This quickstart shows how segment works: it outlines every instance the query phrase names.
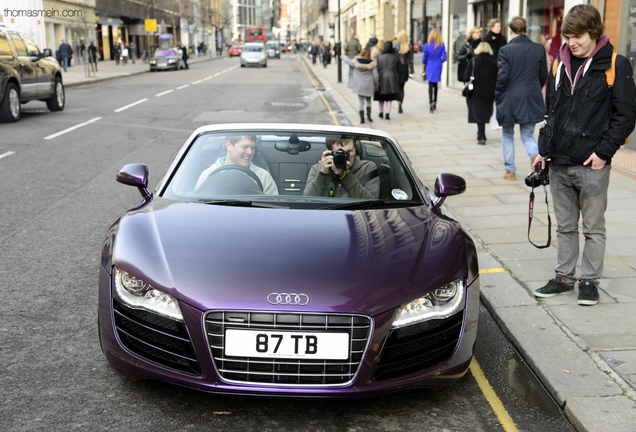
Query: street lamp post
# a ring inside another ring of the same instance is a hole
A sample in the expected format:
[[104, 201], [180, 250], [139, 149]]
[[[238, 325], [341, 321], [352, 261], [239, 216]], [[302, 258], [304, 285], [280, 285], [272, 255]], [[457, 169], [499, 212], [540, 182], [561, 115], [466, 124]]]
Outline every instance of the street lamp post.
[[342, 48], [341, 43], [341, 13], [340, 0], [338, 0], [338, 39], [337, 54], [336, 52], [338, 59], [338, 83], [342, 83], [342, 73], [341, 52]]

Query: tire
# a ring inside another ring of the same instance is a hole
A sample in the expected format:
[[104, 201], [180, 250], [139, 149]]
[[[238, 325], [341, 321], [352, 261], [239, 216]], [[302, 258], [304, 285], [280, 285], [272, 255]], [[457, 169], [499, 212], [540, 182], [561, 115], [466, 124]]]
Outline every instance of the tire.
[[6, 87], [3, 101], [0, 105], [0, 121], [5, 122], [15, 122], [19, 120], [21, 115], [20, 94], [18, 88], [14, 83], [10, 82]]
[[240, 67], [245, 67], [245, 65], [243, 64], [241, 64]]
[[54, 83], [54, 92], [50, 99], [46, 99], [46, 104], [50, 111], [63, 111], [65, 104], [65, 93], [61, 78], [56, 76]]

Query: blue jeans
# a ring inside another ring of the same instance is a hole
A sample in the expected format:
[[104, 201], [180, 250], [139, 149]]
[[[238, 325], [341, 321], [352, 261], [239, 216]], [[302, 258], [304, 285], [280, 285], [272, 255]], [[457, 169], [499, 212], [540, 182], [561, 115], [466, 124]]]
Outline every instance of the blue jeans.
[[68, 62], [69, 59], [68, 56], [63, 56], [62, 59], [62, 65], [65, 72], [67, 72]]
[[[514, 125], [508, 125], [506, 126], [502, 126], [502, 141], [505, 169], [510, 172], [516, 172], [516, 167], [514, 161], [515, 157], [514, 140]], [[525, 123], [519, 125], [521, 138], [530, 159], [531, 158], [538, 154], [538, 145], [533, 135], [534, 131], [535, 123]]]

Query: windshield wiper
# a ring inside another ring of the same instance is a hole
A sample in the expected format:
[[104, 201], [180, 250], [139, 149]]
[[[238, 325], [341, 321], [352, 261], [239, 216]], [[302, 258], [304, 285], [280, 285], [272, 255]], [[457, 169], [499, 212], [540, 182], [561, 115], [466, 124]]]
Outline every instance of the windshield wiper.
[[322, 210], [351, 210], [355, 209], [366, 208], [383, 207], [389, 205], [393, 207], [405, 207], [417, 205], [420, 205], [420, 203], [416, 201], [410, 200], [398, 200], [394, 201], [384, 200], [367, 200], [363, 201], [360, 201], [329, 206], [320, 208]]
[[230, 206], [245, 207], [273, 208], [276, 209], [289, 209], [289, 207], [285, 206], [267, 203], [251, 201], [234, 200], [224, 199], [201, 199], [197, 201], [205, 204], [220, 205]]

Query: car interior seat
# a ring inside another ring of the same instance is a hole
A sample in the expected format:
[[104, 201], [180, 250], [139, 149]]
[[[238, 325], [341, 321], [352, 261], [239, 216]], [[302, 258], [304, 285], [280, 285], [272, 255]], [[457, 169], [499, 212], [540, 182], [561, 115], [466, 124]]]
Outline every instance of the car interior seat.
[[390, 192], [393, 188], [393, 176], [390, 162], [385, 150], [379, 143], [373, 142], [368, 142], [358, 141], [356, 152], [359, 155], [361, 160], [369, 160], [375, 163], [377, 167], [378, 175], [380, 179], [380, 186], [379, 199], [388, 199], [390, 196]]

